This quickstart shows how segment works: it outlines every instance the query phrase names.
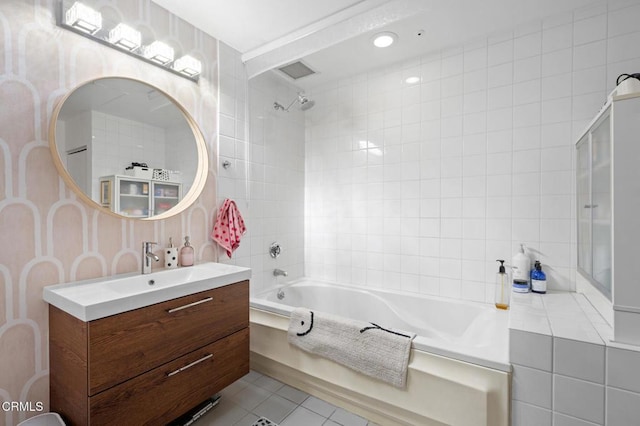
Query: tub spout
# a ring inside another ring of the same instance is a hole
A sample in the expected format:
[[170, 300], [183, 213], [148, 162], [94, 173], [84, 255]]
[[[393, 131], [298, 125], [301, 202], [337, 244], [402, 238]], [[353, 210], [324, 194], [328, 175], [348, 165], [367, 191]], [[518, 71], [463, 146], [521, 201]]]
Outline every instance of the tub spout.
[[278, 276], [284, 276], [284, 277], [288, 276], [288, 273], [285, 271], [277, 268], [273, 270], [273, 275], [277, 277]]

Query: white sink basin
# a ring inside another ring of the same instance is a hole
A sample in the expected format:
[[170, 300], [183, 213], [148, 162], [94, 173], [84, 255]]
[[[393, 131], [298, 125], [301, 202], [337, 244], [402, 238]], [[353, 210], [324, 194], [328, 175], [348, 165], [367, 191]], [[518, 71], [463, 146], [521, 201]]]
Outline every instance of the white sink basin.
[[154, 304], [195, 293], [208, 290], [249, 279], [252, 271], [248, 268], [211, 262], [183, 268], [159, 271], [149, 274], [129, 274], [44, 287], [43, 296], [45, 301], [83, 321], [89, 321]]

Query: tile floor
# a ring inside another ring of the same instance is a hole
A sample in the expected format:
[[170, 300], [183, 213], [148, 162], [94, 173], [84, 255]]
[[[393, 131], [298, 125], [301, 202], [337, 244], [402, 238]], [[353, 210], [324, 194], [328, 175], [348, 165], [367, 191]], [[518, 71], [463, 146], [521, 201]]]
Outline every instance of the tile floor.
[[251, 372], [222, 391], [220, 401], [217, 407], [198, 420], [196, 426], [250, 426], [260, 418], [264, 417], [281, 426], [378, 426], [363, 418], [326, 402], [255, 371]]

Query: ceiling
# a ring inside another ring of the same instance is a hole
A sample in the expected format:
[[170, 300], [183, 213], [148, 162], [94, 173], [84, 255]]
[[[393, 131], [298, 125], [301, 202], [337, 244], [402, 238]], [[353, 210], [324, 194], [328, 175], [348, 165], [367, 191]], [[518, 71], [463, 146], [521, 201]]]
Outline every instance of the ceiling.
[[95, 80], [75, 89], [71, 95], [66, 99], [57, 119], [63, 121], [70, 120], [87, 111], [96, 111], [165, 129], [175, 129], [187, 126], [184, 116], [169, 97], [150, 86], [138, 81], [125, 78], [114, 78], [109, 77]]
[[[412, 58], [448, 47], [472, 42], [475, 38], [514, 29], [538, 20], [593, 5], [607, 5], [607, 0], [399, 0], [188, 0], [152, 0], [156, 3], [242, 53], [250, 77], [300, 59], [318, 73], [293, 82], [303, 89]], [[375, 48], [371, 43], [371, 36], [380, 31], [392, 31], [398, 35], [397, 43], [386, 49]]]

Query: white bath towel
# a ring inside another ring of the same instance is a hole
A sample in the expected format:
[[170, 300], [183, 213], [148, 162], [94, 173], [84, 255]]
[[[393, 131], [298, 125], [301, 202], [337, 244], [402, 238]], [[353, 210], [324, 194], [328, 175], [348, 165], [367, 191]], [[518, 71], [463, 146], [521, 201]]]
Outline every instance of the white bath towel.
[[399, 388], [405, 388], [411, 343], [416, 334], [381, 327], [375, 324], [352, 320], [337, 316], [310, 310], [305, 308], [296, 308], [291, 314], [288, 331], [288, 342], [306, 351], [325, 357], [366, 375], [389, 383]]

